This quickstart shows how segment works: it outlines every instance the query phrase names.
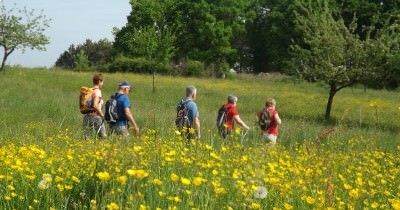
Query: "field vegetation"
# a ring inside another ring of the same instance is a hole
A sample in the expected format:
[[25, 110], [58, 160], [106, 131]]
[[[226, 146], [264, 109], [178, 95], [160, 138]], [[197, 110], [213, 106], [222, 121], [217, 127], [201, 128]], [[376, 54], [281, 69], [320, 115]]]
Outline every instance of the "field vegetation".
[[[132, 137], [128, 143], [110, 137], [107, 141], [82, 139], [82, 116], [78, 109], [78, 98], [80, 85], [91, 85], [92, 72], [81, 73], [68, 71], [12, 69], [0, 75], [0, 126], [0, 209], [365, 209], [400, 209], [400, 155], [400, 117], [400, 104], [397, 91], [379, 91], [355, 87], [342, 90], [335, 97], [330, 121], [323, 119], [328, 91], [323, 83], [307, 83], [283, 76], [272, 79], [239, 75], [229, 80], [160, 76], [156, 76], [154, 93], [152, 75], [126, 74], [122, 73], [106, 74], [103, 95], [105, 100], [115, 92], [118, 81], [127, 80], [133, 83], [133, 90], [130, 96], [133, 114], [143, 132], [140, 136]], [[198, 89], [198, 103], [202, 128], [202, 139], [185, 142], [177, 133], [174, 126], [175, 106], [183, 96], [187, 85], [195, 85]], [[218, 108], [225, 103], [229, 93], [239, 96], [238, 107], [242, 119], [251, 126], [251, 130], [246, 134], [238, 128], [229, 140], [223, 140], [216, 134], [215, 119]], [[278, 145], [272, 146], [261, 141], [255, 119], [255, 113], [262, 108], [267, 97], [274, 97], [283, 123], [280, 129]]]

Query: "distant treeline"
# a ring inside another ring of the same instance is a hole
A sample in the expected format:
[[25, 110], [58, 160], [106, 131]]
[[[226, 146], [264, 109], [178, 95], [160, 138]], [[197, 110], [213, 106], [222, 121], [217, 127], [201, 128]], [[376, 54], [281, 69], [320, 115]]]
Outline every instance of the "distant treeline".
[[[328, 5], [335, 19], [343, 21], [361, 40], [370, 38], [389, 22], [395, 22], [393, 18], [400, 16], [400, 1], [396, 0], [377, 1], [371, 0], [366, 1], [352, 0], [327, 0], [323, 1], [301, 0], [226, 0], [222, 1], [208, 0], [168, 0], [162, 1], [130, 0], [132, 10], [124, 27], [114, 30], [115, 37], [113, 42], [106, 40], [93, 41], [89, 39], [84, 44], [71, 45], [68, 50], [61, 54], [55, 63], [56, 67], [81, 70], [93, 68], [110, 72], [122, 71], [131, 72], [140, 72], [203, 76], [217, 76], [232, 68], [240, 72], [278, 72], [296, 75], [297, 69], [292, 57], [299, 56], [291, 51], [294, 45], [308, 47], [309, 43], [303, 43], [307, 33], [298, 26], [298, 14], [304, 14], [304, 4], [316, 11], [324, 11], [323, 7]], [[363, 82], [372, 86], [396, 88], [399, 84], [400, 79], [400, 56], [396, 55], [385, 68], [390, 69], [391, 73], [389, 78], [380, 79], [377, 85], [376, 79]]]

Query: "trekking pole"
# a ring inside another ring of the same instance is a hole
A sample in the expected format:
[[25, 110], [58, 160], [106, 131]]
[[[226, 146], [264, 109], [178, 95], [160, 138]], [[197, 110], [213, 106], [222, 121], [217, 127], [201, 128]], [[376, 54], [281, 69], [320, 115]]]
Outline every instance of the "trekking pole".
[[104, 119], [102, 119], [102, 121], [101, 125], [100, 125], [98, 130], [97, 131], [96, 135], [99, 135], [99, 133], [101, 129], [104, 125]]

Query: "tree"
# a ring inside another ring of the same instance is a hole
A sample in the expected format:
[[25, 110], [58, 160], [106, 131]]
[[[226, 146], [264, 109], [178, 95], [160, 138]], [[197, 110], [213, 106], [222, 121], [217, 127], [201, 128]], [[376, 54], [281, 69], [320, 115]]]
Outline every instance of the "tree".
[[39, 15], [35, 15], [33, 10], [29, 10], [26, 8], [20, 9], [12, 8], [7, 10], [4, 5], [0, 5], [0, 45], [3, 49], [3, 55], [2, 62], [0, 67], [0, 71], [3, 71], [7, 59], [9, 55], [13, 53], [17, 49], [22, 49], [23, 53], [26, 48], [41, 50], [46, 50], [45, 45], [49, 43], [49, 39], [44, 33], [45, 29], [49, 27], [50, 19], [47, 19], [46, 16], [41, 13]]
[[251, 62], [254, 72], [282, 71], [286, 69], [286, 64], [290, 57], [288, 50], [292, 39], [297, 36], [294, 25], [294, 21], [295, 19], [293, 11], [294, 7], [294, 1], [290, 0], [282, 0], [278, 1], [274, 0], [255, 0], [252, 10], [256, 12], [256, 15], [253, 23], [249, 24], [247, 29], [249, 44], [251, 51]]
[[75, 67], [78, 69], [84, 69], [89, 67], [89, 62], [88, 58], [83, 49], [79, 50], [79, 51], [75, 57]]
[[128, 18], [128, 23], [120, 30], [115, 33], [114, 49], [119, 53], [130, 58], [141, 57], [149, 60], [163, 63], [167, 63], [174, 56], [175, 50], [175, 39], [176, 41], [175, 31], [176, 27], [172, 23], [170, 19], [171, 10], [175, 4], [175, 0], [160, 1], [134, 0], [130, 2], [132, 7], [132, 11]]
[[72, 69], [76, 67], [77, 58], [79, 58], [78, 54], [79, 54], [82, 49], [88, 61], [88, 67], [93, 67], [98, 65], [102, 65], [111, 62], [112, 56], [112, 43], [106, 39], [100, 39], [98, 42], [88, 39], [82, 44], [78, 44], [75, 48], [75, 44], [71, 44], [69, 48], [61, 54], [55, 63], [55, 66], [70, 69]]
[[291, 49], [294, 57], [294, 62], [298, 72], [303, 78], [309, 81], [323, 81], [329, 85], [329, 96], [326, 108], [325, 118], [329, 120], [333, 101], [335, 94], [342, 89], [363, 81], [374, 78], [385, 64], [385, 60], [391, 55], [398, 53], [398, 38], [395, 38], [399, 30], [398, 24], [392, 24], [382, 29], [375, 37], [370, 33], [372, 28], [368, 31], [365, 39], [361, 39], [356, 31], [357, 26], [355, 18], [347, 27], [342, 17], [330, 7], [328, 0], [320, 1], [298, 1], [299, 10], [296, 14], [297, 19], [296, 22], [297, 29], [303, 34], [304, 42], [297, 43], [293, 44]]

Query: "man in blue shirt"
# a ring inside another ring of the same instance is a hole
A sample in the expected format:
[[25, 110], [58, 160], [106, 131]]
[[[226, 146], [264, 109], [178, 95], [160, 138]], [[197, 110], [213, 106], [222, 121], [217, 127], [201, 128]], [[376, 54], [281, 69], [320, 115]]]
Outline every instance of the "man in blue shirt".
[[[195, 129], [194, 131], [198, 139], [199, 138], [201, 137], [200, 131], [200, 127], [199, 114], [197, 106], [195, 102], [197, 95], [197, 91], [196, 87], [192, 86], [188, 86], [186, 89], [186, 98], [182, 99], [177, 105], [177, 112], [179, 112], [179, 111], [182, 106], [186, 106], [187, 115], [189, 122], [189, 124], [191, 129]], [[189, 139], [191, 135], [190, 134], [189, 137], [188, 137]], [[189, 132], [190, 133], [190, 129]]]
[[129, 121], [131, 125], [134, 133], [135, 134], [139, 134], [139, 129], [131, 112], [130, 107], [131, 109], [130, 101], [128, 95], [130, 91], [131, 87], [131, 86], [128, 81], [124, 81], [120, 83], [119, 82], [118, 91], [115, 95], [117, 99], [117, 107], [118, 119], [115, 123], [111, 123], [110, 126], [110, 130], [111, 134], [114, 134], [119, 135], [124, 137], [127, 142], [129, 139]]

